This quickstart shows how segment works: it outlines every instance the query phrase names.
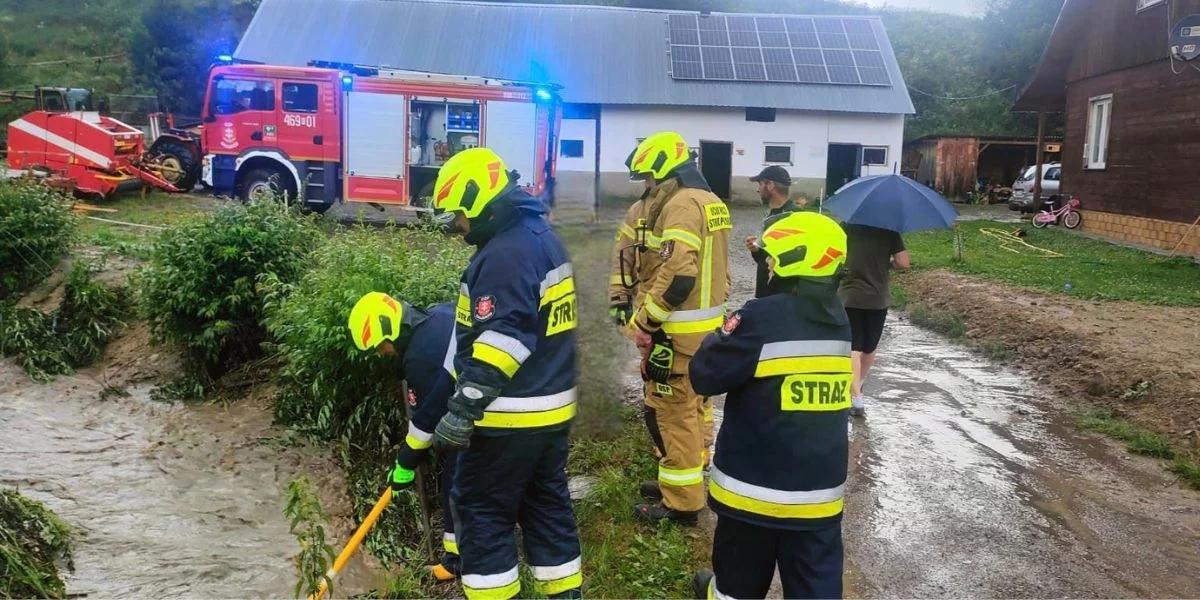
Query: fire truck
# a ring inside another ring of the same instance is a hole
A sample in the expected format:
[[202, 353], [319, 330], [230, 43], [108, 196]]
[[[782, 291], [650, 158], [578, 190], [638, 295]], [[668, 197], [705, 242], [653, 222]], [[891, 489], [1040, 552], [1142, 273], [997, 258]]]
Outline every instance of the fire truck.
[[298, 199], [310, 210], [322, 212], [338, 202], [358, 202], [428, 210], [438, 169], [451, 156], [464, 149], [484, 145], [496, 151], [519, 176], [519, 184], [535, 194], [552, 196], [555, 170], [555, 137], [561, 117], [561, 106], [555, 87], [540, 84], [316, 62], [305, 68], [256, 64], [221, 64], [210, 71], [199, 133], [169, 129], [160, 135], [149, 152], [159, 160], [180, 167], [172, 183], [189, 189], [197, 180], [217, 193], [247, 200], [271, 194]]

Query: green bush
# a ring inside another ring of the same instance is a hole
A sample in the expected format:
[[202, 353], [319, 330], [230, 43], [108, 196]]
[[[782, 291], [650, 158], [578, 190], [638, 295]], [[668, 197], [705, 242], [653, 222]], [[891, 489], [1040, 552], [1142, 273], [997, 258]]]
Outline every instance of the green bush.
[[58, 574], [56, 563], [65, 562], [67, 567], [72, 569], [70, 531], [67, 525], [39, 502], [26, 498], [13, 490], [1, 490], [0, 495], [0, 598], [62, 598], [65, 594], [65, 586]]
[[65, 194], [35, 181], [14, 179], [0, 181], [0, 299], [8, 297], [41, 280], [48, 276], [73, 239], [77, 220], [71, 212], [72, 199]]
[[100, 358], [108, 342], [120, 328], [129, 305], [128, 289], [123, 286], [110, 286], [94, 281], [94, 274], [100, 269], [97, 265], [81, 261], [74, 264], [66, 279], [63, 301], [51, 314], [28, 307], [0, 306], [0, 355], [13, 356], [33, 379], [46, 382], [57, 375], [70, 373], [77, 368], [89, 365]]
[[321, 236], [315, 220], [279, 203], [264, 201], [247, 205], [230, 205], [164, 232], [156, 244], [149, 262], [137, 275], [141, 304], [156, 340], [182, 344], [198, 373], [210, 378], [218, 377], [233, 367], [258, 356], [268, 335], [262, 324], [263, 300], [255, 282], [264, 275], [271, 275], [283, 282], [295, 281], [307, 265], [306, 256]]
[[461, 272], [469, 257], [469, 249], [460, 242], [430, 231], [386, 227], [382, 229], [354, 227], [325, 241], [310, 257], [312, 267], [291, 286], [272, 276], [264, 279], [267, 301], [266, 324], [286, 362], [281, 371], [283, 390], [276, 409], [280, 421], [327, 439], [342, 437], [357, 446], [389, 444], [395, 427], [404, 423], [402, 403], [394, 402], [395, 385], [400, 374], [396, 361], [356, 350], [345, 323], [356, 300], [368, 291], [382, 291], [420, 307], [450, 300], [455, 296]]

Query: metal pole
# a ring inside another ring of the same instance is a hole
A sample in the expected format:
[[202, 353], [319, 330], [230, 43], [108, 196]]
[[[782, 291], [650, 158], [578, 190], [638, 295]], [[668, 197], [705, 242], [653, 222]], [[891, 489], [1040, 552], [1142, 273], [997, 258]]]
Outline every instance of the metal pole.
[[1046, 119], [1046, 115], [1045, 111], [1039, 109], [1038, 115], [1037, 138], [1035, 179], [1032, 206], [1035, 212], [1041, 209], [1042, 181], [1042, 169], [1044, 158], [1044, 142]]
[[[425, 469], [422, 465], [415, 468], [414, 482], [417, 493], [421, 523], [424, 535], [423, 544], [428, 558], [432, 563], [437, 561], [433, 544], [433, 536], [425, 474]], [[408, 395], [407, 382], [403, 382], [401, 390], [401, 397], [404, 403], [407, 419], [412, 420], [412, 407], [407, 401]]]

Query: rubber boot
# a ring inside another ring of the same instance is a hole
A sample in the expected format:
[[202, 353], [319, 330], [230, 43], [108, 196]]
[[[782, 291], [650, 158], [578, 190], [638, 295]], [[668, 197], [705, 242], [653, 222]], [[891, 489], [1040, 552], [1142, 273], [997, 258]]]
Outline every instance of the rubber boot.
[[434, 577], [437, 582], [442, 583], [456, 580], [459, 576], [454, 571], [439, 563], [428, 567], [430, 574]]
[[656, 523], [664, 520], [668, 520], [684, 526], [697, 526], [699, 511], [680, 511], [671, 509], [660, 503], [656, 504], [637, 504], [634, 511], [636, 519], [646, 522]]
[[709, 596], [709, 587], [714, 575], [713, 571], [706, 569], [702, 569], [695, 573], [692, 580], [692, 586], [693, 598], [700, 600], [706, 600]]
[[641, 497], [647, 500], [661, 501], [663, 496], [658, 482], [657, 480], [643, 481], [639, 486], [639, 490]]

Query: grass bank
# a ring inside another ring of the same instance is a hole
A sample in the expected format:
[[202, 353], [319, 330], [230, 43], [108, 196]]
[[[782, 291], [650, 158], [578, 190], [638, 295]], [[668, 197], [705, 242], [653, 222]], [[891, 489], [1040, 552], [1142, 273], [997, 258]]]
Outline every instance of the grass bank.
[[0, 598], [61, 598], [65, 596], [65, 586], [59, 575], [59, 565], [71, 570], [71, 533], [69, 527], [41, 503], [27, 498], [14, 490], [0, 490]]
[[1011, 231], [1016, 227], [1010, 223], [982, 220], [959, 223], [962, 243], [962, 261], [956, 258], [954, 233], [950, 231], [932, 231], [906, 235], [905, 240], [916, 269], [941, 268], [1025, 287], [1065, 294], [1088, 300], [1122, 300], [1169, 306], [1200, 306], [1200, 265], [1189, 259], [1171, 259], [1142, 251], [1088, 238], [1055, 228], [1040, 230], [1025, 226], [1026, 234], [1022, 242], [1064, 255], [1059, 258], [1043, 258], [1035, 251], [1020, 244], [1006, 244], [1017, 251], [1006, 250], [1000, 240], [980, 232], [984, 229]]
[[1129, 452], [1154, 457], [1167, 461], [1167, 469], [1178, 476], [1181, 480], [1194, 489], [1200, 490], [1200, 463], [1194, 456], [1175, 450], [1167, 437], [1144, 428], [1120, 416], [1110, 408], [1093, 408], [1079, 412], [1076, 418], [1077, 425], [1086, 430], [1100, 433], [1124, 442]]
[[169, 194], [157, 191], [149, 191], [145, 194], [135, 193], [123, 194], [113, 200], [95, 205], [106, 210], [82, 212], [87, 217], [150, 226], [144, 227], [124, 225], [87, 218], [82, 219], [80, 225], [80, 241], [132, 258], [145, 260], [149, 258], [152, 244], [163, 227], [168, 227], [199, 215], [213, 211], [226, 201], [212, 197], [193, 194]]

